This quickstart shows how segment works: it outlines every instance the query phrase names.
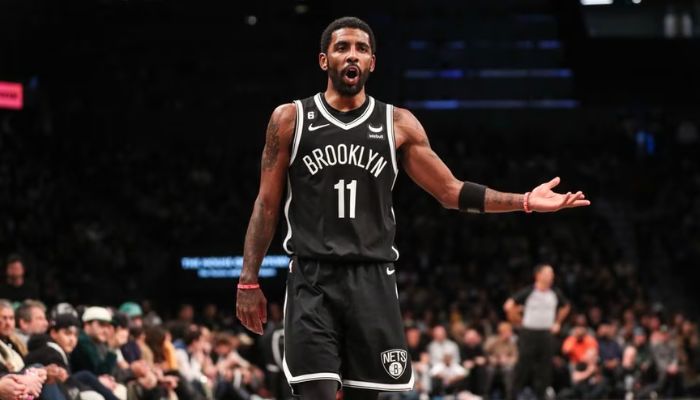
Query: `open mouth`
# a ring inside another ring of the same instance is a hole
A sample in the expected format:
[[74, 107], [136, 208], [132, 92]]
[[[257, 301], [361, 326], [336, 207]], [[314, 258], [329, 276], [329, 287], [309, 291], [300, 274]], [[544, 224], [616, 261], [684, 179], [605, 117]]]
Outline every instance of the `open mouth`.
[[355, 81], [359, 76], [360, 71], [359, 70], [356, 66], [351, 66], [346, 68], [344, 76], [350, 81]]

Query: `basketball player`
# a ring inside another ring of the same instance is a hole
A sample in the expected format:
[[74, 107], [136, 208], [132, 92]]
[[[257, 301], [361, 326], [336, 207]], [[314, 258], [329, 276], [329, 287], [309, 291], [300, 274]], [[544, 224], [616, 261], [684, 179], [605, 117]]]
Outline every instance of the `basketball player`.
[[294, 391], [306, 399], [333, 400], [341, 384], [347, 399], [376, 399], [378, 391], [407, 391], [413, 388], [413, 378], [401, 321], [394, 264], [400, 255], [394, 246], [395, 222], [392, 204], [392, 190], [400, 162], [407, 174], [446, 208], [477, 212], [539, 211], [546, 212], [589, 204], [582, 192], [561, 194], [551, 191], [560, 181], [556, 178], [524, 194], [502, 193], [478, 184], [457, 180], [431, 148], [425, 130], [409, 111], [380, 102], [365, 93], [365, 83], [375, 67], [375, 38], [369, 26], [358, 18], [346, 17], [332, 22], [322, 34], [318, 65], [328, 76], [326, 91], [311, 97], [276, 107], [268, 124], [261, 166], [261, 183], [245, 238], [244, 263], [237, 294], [237, 316], [250, 331], [262, 334], [266, 316], [266, 300], [258, 284], [259, 267], [273, 237], [279, 214], [283, 192], [286, 186], [285, 214], [288, 232], [282, 246], [292, 257], [288, 276], [285, 311], [285, 351], [282, 368]]

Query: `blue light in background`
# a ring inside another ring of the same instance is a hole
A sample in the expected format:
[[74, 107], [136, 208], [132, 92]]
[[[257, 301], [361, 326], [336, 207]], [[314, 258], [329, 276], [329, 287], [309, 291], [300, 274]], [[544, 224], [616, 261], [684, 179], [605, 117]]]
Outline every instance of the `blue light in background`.
[[557, 49], [561, 48], [561, 42], [558, 40], [540, 40], [538, 43], [538, 48], [541, 49], [546, 50]]
[[552, 99], [530, 100], [498, 99], [476, 99], [468, 100], [447, 99], [443, 100], [410, 100], [405, 102], [404, 106], [411, 109], [438, 110], [473, 109], [574, 109], [579, 107], [579, 101], [571, 99]]
[[408, 43], [410, 49], [415, 50], [422, 50], [427, 48], [428, 46], [428, 41], [422, 40], [410, 40]]
[[[415, 102], [416, 107], [412, 108], [420, 108], [434, 110], [455, 109], [459, 108], [459, 100], [426, 100], [424, 101], [419, 101]], [[410, 101], [406, 103], [411, 103]]]
[[458, 69], [450, 69], [448, 70], [442, 70], [438, 71], [438, 75], [440, 78], [447, 79], [459, 79], [463, 78], [464, 74], [462, 70]]
[[480, 69], [476, 70], [448, 69], [439, 70], [427, 69], [409, 69], [404, 71], [404, 78], [409, 79], [462, 79], [466, 77], [476, 77], [484, 79], [517, 78], [550, 78], [557, 79], [562, 78], [564, 79], [573, 77], [573, 70], [565, 68], [559, 68], [555, 69]]
[[[243, 263], [243, 256], [223, 256], [221, 257], [182, 257], [180, 262], [182, 270], [188, 270], [197, 271], [197, 276], [206, 279], [229, 278], [237, 278], [241, 275]], [[278, 270], [288, 268], [290, 259], [287, 255], [270, 255], [264, 257], [259, 273], [259, 277], [264, 278], [271, 278], [277, 276]]]

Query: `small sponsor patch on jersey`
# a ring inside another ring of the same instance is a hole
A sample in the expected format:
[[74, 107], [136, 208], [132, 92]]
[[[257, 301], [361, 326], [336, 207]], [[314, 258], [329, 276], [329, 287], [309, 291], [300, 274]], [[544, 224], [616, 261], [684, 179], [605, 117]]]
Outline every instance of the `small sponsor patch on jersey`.
[[368, 139], [375, 140], [385, 140], [385, 136], [384, 133], [378, 133], [368, 132], [367, 137]]
[[405, 371], [407, 367], [408, 361], [408, 355], [406, 350], [398, 349], [391, 349], [381, 353], [381, 358], [382, 364], [385, 370], [392, 378], [397, 379], [401, 377]]
[[382, 132], [383, 128], [383, 125], [379, 125], [379, 127], [375, 127], [370, 124], [369, 123], [368, 127], [371, 132], [377, 133]]

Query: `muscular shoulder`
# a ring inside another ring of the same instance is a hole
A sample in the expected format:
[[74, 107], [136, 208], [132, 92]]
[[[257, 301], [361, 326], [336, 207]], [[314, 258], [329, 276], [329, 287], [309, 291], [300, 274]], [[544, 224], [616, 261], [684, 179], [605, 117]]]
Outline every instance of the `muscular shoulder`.
[[427, 143], [428, 141], [426, 133], [423, 127], [413, 113], [406, 109], [398, 107], [394, 107], [393, 112], [394, 129], [397, 143], [397, 148], [404, 144], [420, 144]]
[[273, 169], [277, 164], [278, 155], [288, 157], [288, 150], [293, 139], [294, 130], [296, 118], [296, 106], [292, 103], [287, 103], [276, 107], [269, 120], [266, 132], [266, 137], [262, 165], [263, 171]]
[[266, 135], [269, 139], [271, 135], [275, 135], [283, 144], [287, 144], [292, 141], [296, 122], [296, 105], [293, 103], [287, 103], [277, 106], [273, 111], [268, 124]]
[[296, 105], [293, 103], [286, 103], [280, 105], [275, 108], [272, 114], [270, 119], [270, 123], [274, 123], [278, 126], [280, 134], [289, 132], [288, 133], [293, 132], [295, 124], [296, 118]]

